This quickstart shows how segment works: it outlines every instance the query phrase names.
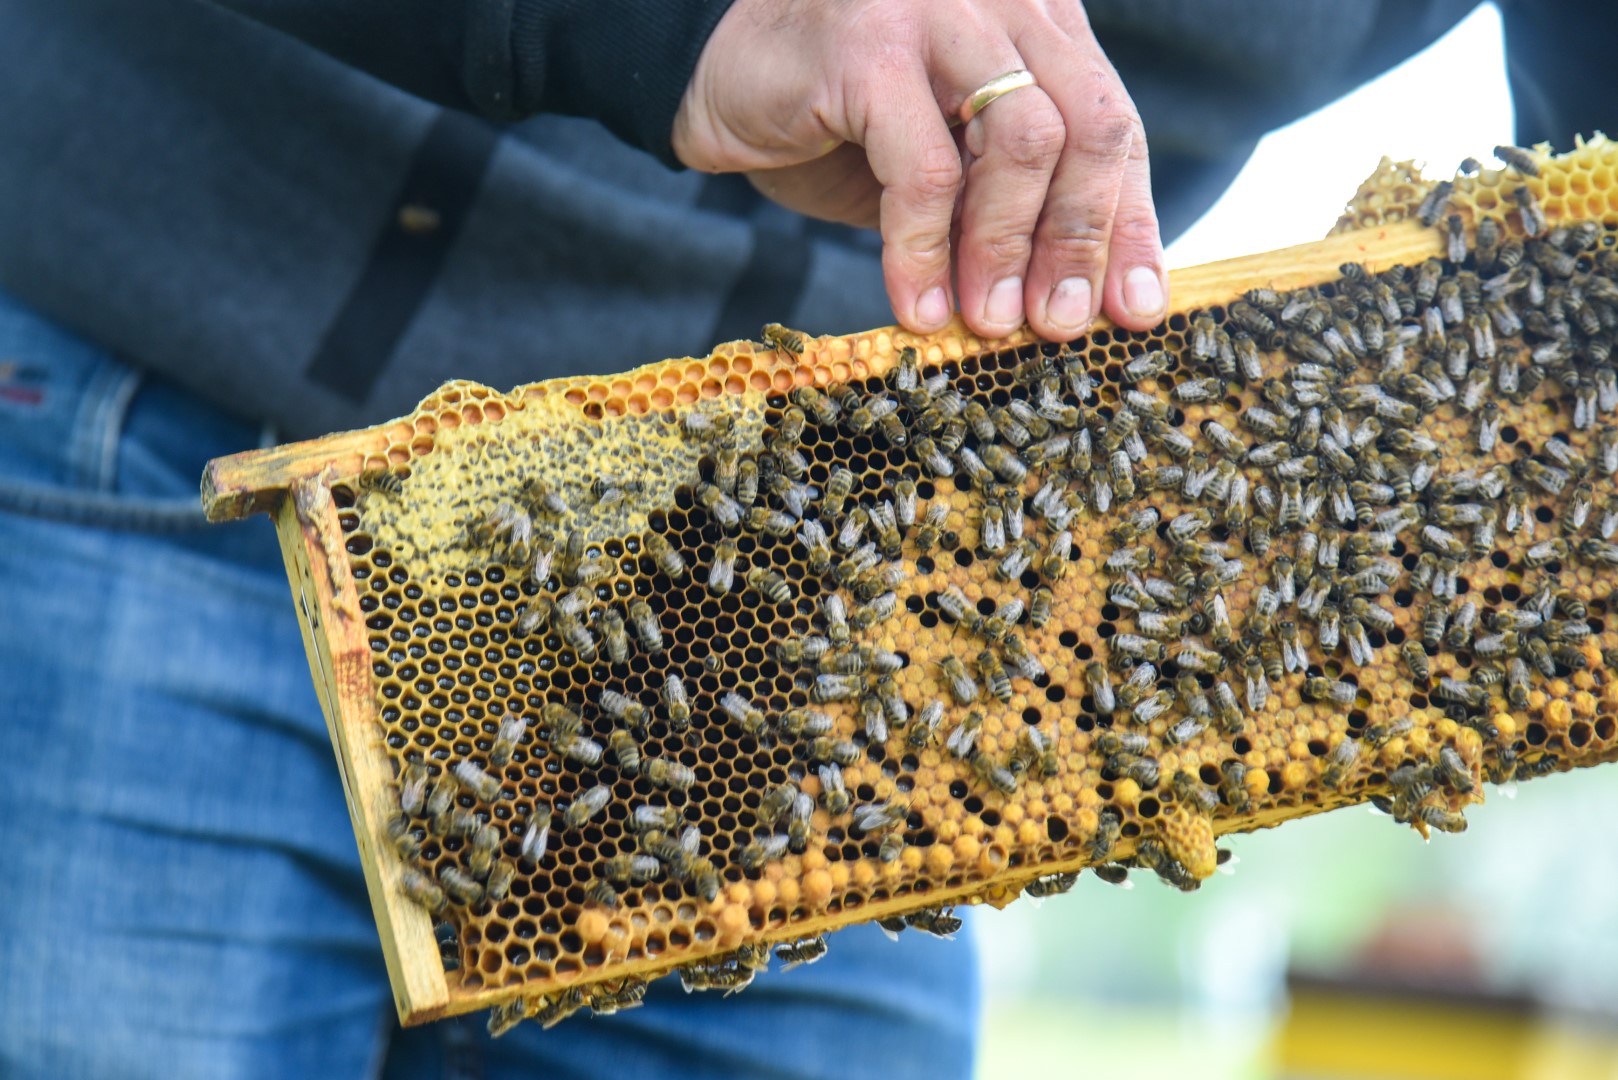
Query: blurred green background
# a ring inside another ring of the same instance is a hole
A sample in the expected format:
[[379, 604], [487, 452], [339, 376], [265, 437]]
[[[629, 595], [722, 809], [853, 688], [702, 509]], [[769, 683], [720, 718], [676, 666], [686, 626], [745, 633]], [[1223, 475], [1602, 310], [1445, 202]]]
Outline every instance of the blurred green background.
[[1213, 1080], [1275, 1076], [1267, 1052], [1277, 1024], [1285, 1019], [1284, 979], [1289, 965], [1317, 972], [1342, 971], [1392, 923], [1413, 932], [1412, 950], [1426, 934], [1450, 953], [1459, 945], [1480, 986], [1506, 994], [1531, 994], [1552, 1008], [1599, 1027], [1618, 996], [1618, 852], [1601, 826], [1618, 818], [1618, 770], [1599, 770], [1537, 779], [1509, 797], [1489, 786], [1486, 804], [1469, 809], [1469, 832], [1424, 841], [1413, 831], [1365, 808], [1346, 809], [1254, 835], [1225, 838], [1239, 860], [1192, 895], [1181, 894], [1138, 872], [1125, 890], [1084, 875], [1072, 892], [1035, 907], [1025, 899], [1002, 911], [975, 911], [985, 970], [986, 1030], [978, 1074], [984, 1079], [1086, 1075]]

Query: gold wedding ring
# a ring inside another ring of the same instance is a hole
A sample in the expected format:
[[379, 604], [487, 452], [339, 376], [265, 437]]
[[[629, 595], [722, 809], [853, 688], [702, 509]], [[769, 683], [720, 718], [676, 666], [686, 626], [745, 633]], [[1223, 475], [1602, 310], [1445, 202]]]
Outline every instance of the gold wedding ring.
[[1035, 86], [1037, 81], [1028, 69], [1019, 69], [999, 76], [987, 82], [968, 96], [960, 107], [956, 118], [950, 122], [951, 128], [967, 124], [993, 101], [1018, 89]]

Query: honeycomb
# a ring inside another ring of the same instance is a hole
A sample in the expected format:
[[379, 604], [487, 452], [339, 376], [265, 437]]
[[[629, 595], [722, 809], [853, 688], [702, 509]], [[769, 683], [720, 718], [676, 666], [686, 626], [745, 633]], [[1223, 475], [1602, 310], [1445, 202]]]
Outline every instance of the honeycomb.
[[1618, 628], [1607, 627], [1618, 546], [1618, 378], [1610, 352], [1618, 314], [1618, 147], [1597, 136], [1561, 158], [1546, 153], [1436, 188], [1401, 166], [1378, 171], [1377, 222], [1301, 248], [1176, 274], [1176, 312], [1148, 334], [1101, 326], [1070, 346], [889, 330], [809, 341], [787, 330], [613, 377], [556, 380], [503, 392], [455, 381], [391, 425], [212, 462], [203, 486], [212, 518], [275, 513], [311, 660], [336, 745], [402, 1017], [409, 1022], [491, 1007], [491, 1029], [634, 1007], [649, 979], [678, 969], [688, 988], [738, 990], [771, 961], [813, 962], [828, 930], [859, 922], [947, 935], [953, 906], [1063, 891], [1084, 867], [1113, 882], [1140, 868], [1191, 891], [1217, 867], [1219, 836], [1367, 800], [1417, 831], [1459, 831], [1482, 788], [1618, 757]]

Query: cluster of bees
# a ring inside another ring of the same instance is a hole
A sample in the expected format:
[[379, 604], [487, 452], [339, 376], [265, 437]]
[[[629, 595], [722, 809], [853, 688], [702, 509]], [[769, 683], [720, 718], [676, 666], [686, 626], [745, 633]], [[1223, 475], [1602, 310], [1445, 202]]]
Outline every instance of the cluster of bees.
[[[809, 618], [809, 629], [770, 640], [769, 662], [793, 679], [793, 703], [773, 709], [743, 684], [699, 695], [673, 667], [660, 668], [669, 632], [652, 598], [612, 590], [621, 567], [565, 521], [575, 512], [553, 488], [533, 480], [466, 524], [466, 546], [525, 582], [511, 636], [546, 635], [597, 672], [642, 659], [644, 696], [599, 678], [578, 698], [504, 716], [488, 749], [436, 767], [415, 759], [404, 765], [388, 837], [406, 863], [402, 887], [440, 921], [446, 968], [458, 963], [453, 911], [499, 900], [614, 802], [613, 778], [633, 778], [644, 798], [621, 809], [634, 846], [589, 868], [585, 904], [615, 911], [629, 888], [664, 881], [711, 902], [730, 867], [751, 875], [817, 841], [816, 811], [886, 864], [899, 858], [922, 817], [899, 796], [856, 800], [842, 772], [859, 761], [937, 748], [981, 791], [1014, 795], [1027, 777], [1054, 778], [1065, 768], [1055, 725], [1026, 724], [1002, 753], [980, 744], [987, 711], [1049, 678], [1028, 637], [1051, 622], [1054, 593], [1080, 555], [1072, 527], [1085, 517], [1106, 520], [1104, 649], [1085, 666], [1081, 713], [1106, 779], [1125, 778], [1203, 816], [1250, 809], [1247, 767], [1233, 753], [1218, 768], [1219, 781], [1158, 765], [1157, 749], [1238, 736], [1284, 687], [1300, 680], [1303, 699], [1347, 712], [1361, 695], [1354, 673], [1393, 649], [1416, 687], [1494, 747], [1489, 780], [1552, 770], [1552, 753], [1522, 762], [1489, 718], [1495, 696], [1526, 709], [1533, 684], [1588, 667], [1589, 611], [1557, 578], [1567, 566], [1618, 567], [1618, 369], [1610, 355], [1618, 314], [1618, 257], [1596, 224], [1550, 228], [1526, 185], [1512, 190], [1516, 227], [1480, 217], [1471, 236], [1438, 187], [1421, 216], [1446, 228], [1447, 256], [1375, 274], [1347, 264], [1334, 284], [1285, 292], [1257, 288], [1223, 310], [1191, 313], [1183, 347], [1137, 349], [1105, 380], [1084, 354], [1053, 346], [1025, 349], [1009, 390], [992, 394], [906, 349], [882, 381], [800, 388], [773, 403], [760, 445], [743, 447], [729, 412], [698, 407], [680, 415], [684, 436], [707, 446], [700, 478], [680, 495], [704, 540], [700, 551], [654, 528], [638, 541], [665, 583]], [[692, 766], [653, 748], [713, 724], [733, 726], [760, 746], [789, 748], [799, 775], [759, 792], [748, 841], [716, 853], [683, 797], [699, 780]], [[909, 657], [876, 645], [909, 577], [947, 555], [994, 578], [997, 604], [950, 584], [925, 600], [958, 644], [916, 684]], [[1392, 770], [1374, 802], [1402, 823], [1452, 832], [1466, 827], [1451, 798], [1471, 792], [1473, 771], [1453, 747]], [[1125, 815], [1109, 805], [1083, 845], [1096, 874], [1116, 883], [1141, 866], [1181, 889], [1199, 880], [1151, 836], [1115, 860]], [[519, 817], [494, 813], [506, 793], [497, 774], [519, 750], [596, 781]], [[548, 1026], [586, 1007], [603, 1014], [639, 1005], [645, 982], [628, 979], [497, 1008], [491, 1031], [531, 1016]], [[1501, 407], [1551, 393], [1565, 401], [1571, 427], [1503, 463], [1494, 452], [1510, 434]], [[1358, 730], [1330, 748], [1320, 779], [1330, 789], [1364, 781], [1364, 761], [1413, 725], [1397, 719]], [[771, 961], [768, 946], [746, 947], [681, 969], [686, 989], [741, 990]], [[1483, 605], [1465, 586], [1468, 566], [1519, 546], [1522, 584], [1514, 604]], [[876, 479], [835, 462], [813, 469], [815, 445], [858, 438], [905, 462]], [[1466, 419], [1477, 462], [1446, 460], [1429, 426], [1442, 405]], [[884, 928], [950, 935], [960, 922], [944, 907], [884, 921]], [[641, 495], [636, 481], [602, 477], [591, 490], [598, 507]], [[820, 958], [826, 942], [813, 936], [773, 948], [788, 967]], [[802, 577], [743, 554], [764, 545], [789, 546]], [[418, 866], [424, 843], [460, 852], [433, 875]], [[1420, 607], [1420, 637], [1403, 634], [1391, 604]], [[1466, 679], [1432, 664], [1445, 650], [1473, 657]], [[1076, 873], [1036, 878], [1030, 896], [1067, 891]], [[766, 327], [766, 343], [792, 354], [804, 345], [790, 330]], [[1242, 400], [1229, 424], [1205, 407]], [[958, 511], [943, 490], [967, 494], [972, 511]]]

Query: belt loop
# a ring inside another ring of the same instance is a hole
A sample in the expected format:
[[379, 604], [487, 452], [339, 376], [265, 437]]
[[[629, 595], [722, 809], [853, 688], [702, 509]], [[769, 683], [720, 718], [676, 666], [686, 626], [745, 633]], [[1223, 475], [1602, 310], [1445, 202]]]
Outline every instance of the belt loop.
[[110, 492], [116, 485], [119, 444], [129, 407], [144, 378], [140, 371], [108, 358], [102, 362], [86, 389], [74, 430], [71, 434], [70, 462], [74, 484], [92, 491]]

